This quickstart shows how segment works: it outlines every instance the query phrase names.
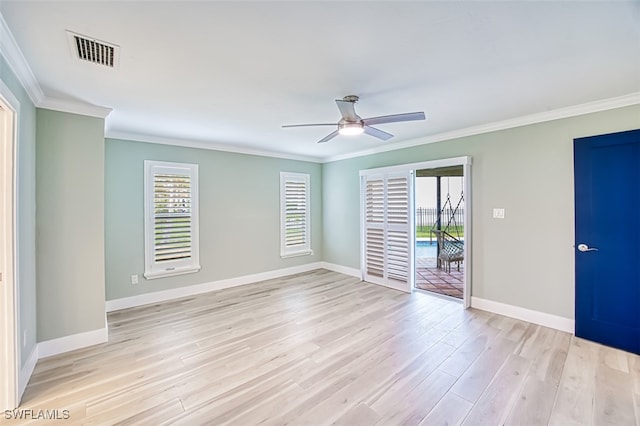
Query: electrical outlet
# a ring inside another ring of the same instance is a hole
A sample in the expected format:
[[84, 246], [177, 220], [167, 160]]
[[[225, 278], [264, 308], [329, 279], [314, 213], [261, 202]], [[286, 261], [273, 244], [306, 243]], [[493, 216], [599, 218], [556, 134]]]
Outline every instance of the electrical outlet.
[[493, 211], [493, 218], [500, 219], [504, 219], [505, 217], [505, 209], [503, 208], [494, 208]]
[[132, 275], [131, 276], [131, 284], [134, 285], [138, 284], [139, 280], [138, 279], [138, 275], [136, 274]]

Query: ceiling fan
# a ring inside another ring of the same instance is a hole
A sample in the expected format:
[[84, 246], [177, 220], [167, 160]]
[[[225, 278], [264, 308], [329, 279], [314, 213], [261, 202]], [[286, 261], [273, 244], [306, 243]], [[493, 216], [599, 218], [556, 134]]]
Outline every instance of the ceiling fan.
[[324, 143], [329, 141], [339, 135], [358, 135], [364, 133], [385, 141], [393, 137], [394, 135], [371, 126], [381, 124], [408, 121], [425, 120], [425, 116], [424, 112], [405, 113], [367, 118], [362, 118], [355, 113], [355, 103], [359, 101], [359, 97], [354, 95], [349, 95], [340, 100], [335, 100], [343, 117], [336, 123], [305, 124], [283, 125], [282, 128], [299, 127], [322, 126], [338, 126], [336, 130], [318, 141], [318, 143]]

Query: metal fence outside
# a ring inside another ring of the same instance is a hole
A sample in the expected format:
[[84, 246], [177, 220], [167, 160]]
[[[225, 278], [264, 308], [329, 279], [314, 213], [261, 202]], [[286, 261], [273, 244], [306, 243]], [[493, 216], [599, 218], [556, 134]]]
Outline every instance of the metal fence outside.
[[[417, 228], [427, 230], [433, 228], [438, 218], [438, 210], [435, 208], [426, 208], [420, 207], [416, 209], [415, 218], [415, 224]], [[462, 227], [464, 222], [464, 209], [460, 207], [454, 214], [454, 209], [445, 209], [442, 215], [441, 224], [442, 228], [446, 227], [449, 222], [453, 227], [454, 223], [459, 227]]]

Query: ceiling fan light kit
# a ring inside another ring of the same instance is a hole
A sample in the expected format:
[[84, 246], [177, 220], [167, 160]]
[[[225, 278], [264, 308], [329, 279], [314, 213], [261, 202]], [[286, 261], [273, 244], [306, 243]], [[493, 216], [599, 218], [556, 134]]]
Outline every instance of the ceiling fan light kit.
[[338, 124], [338, 134], [348, 136], [359, 135], [364, 133], [364, 127], [362, 122], [342, 122]]
[[[416, 112], [382, 116], [363, 119], [355, 113], [355, 103], [359, 101], [359, 97], [354, 95], [347, 95], [343, 99], [335, 101], [343, 117], [337, 122], [337, 129], [328, 135], [321, 139], [318, 143], [322, 143], [327, 142], [339, 135], [352, 136], [364, 133], [379, 139], [385, 141], [393, 137], [393, 135], [371, 126], [374, 125], [406, 121], [426, 120], [424, 112]], [[336, 124], [324, 123], [320, 124], [283, 125], [282, 128], [295, 127], [324, 126], [336, 126]]]

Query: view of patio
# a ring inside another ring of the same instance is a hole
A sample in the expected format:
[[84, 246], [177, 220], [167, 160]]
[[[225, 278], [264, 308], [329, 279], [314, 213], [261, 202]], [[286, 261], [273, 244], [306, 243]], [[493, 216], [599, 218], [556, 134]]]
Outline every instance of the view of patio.
[[[415, 213], [416, 237], [416, 267], [415, 288], [446, 296], [462, 299], [464, 290], [464, 204], [462, 167], [457, 167], [417, 171], [416, 188], [416, 201], [417, 207]], [[447, 188], [443, 192], [443, 182]]]
[[461, 261], [459, 272], [456, 266], [452, 266], [450, 272], [446, 272], [446, 269], [437, 269], [437, 260], [435, 257], [431, 258], [427, 257], [416, 258], [416, 279], [415, 284], [417, 289], [426, 290], [435, 293], [457, 298], [461, 300], [463, 296], [464, 274], [464, 266]]

